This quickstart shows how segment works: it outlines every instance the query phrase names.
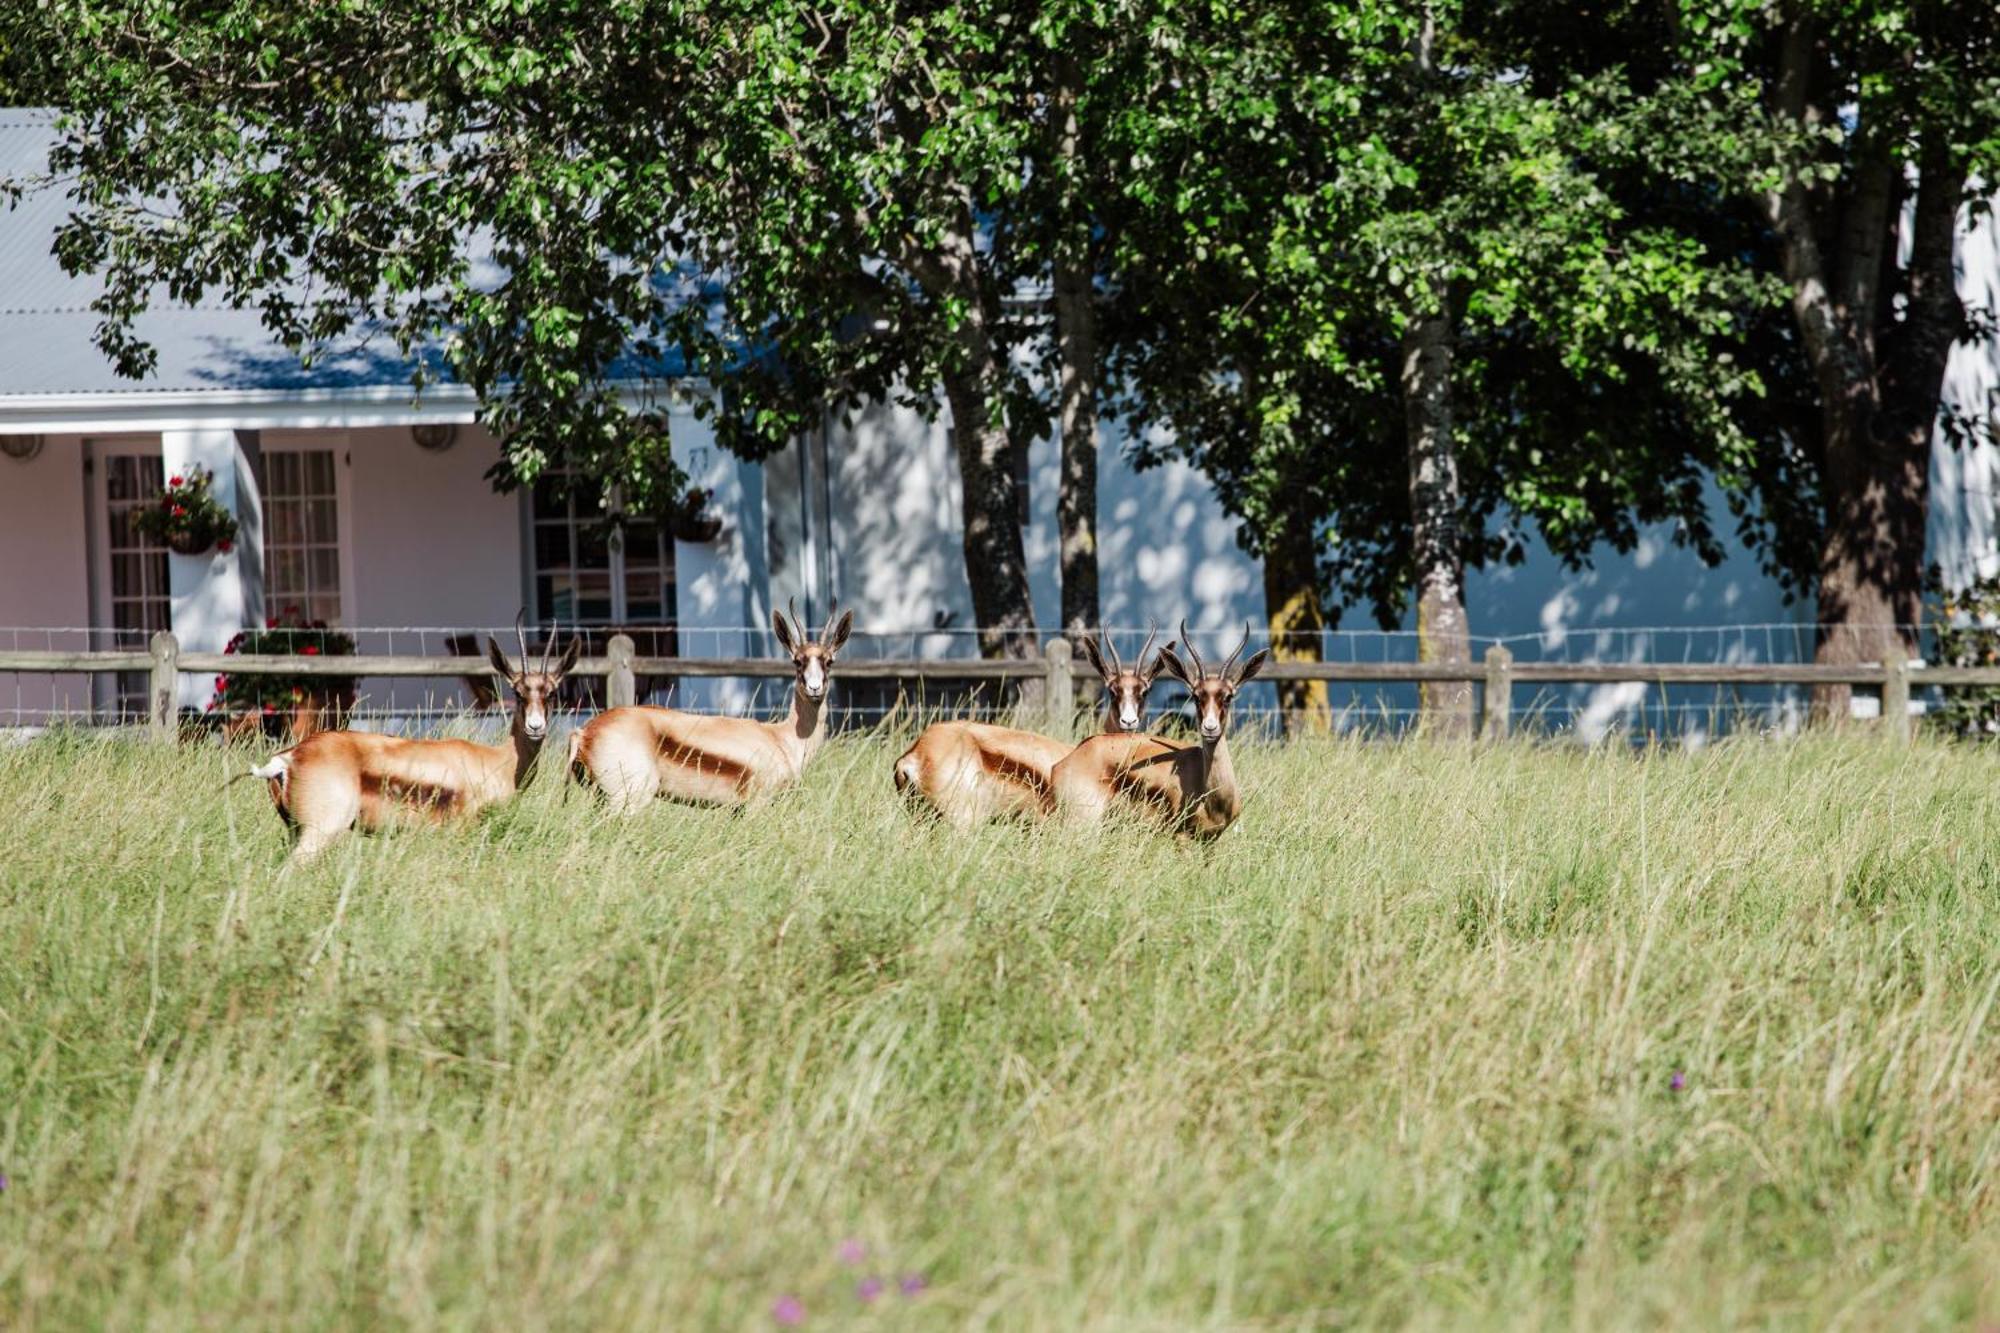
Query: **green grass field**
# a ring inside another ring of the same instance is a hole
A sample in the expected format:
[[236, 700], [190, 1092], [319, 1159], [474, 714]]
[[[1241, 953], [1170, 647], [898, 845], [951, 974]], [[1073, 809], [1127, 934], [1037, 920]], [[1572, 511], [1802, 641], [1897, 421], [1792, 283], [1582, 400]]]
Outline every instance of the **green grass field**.
[[1213, 848], [1146, 833], [916, 827], [887, 782], [895, 737], [832, 742], [801, 789], [750, 816], [663, 806], [618, 824], [548, 775], [519, 802], [463, 829], [351, 840], [305, 873], [277, 874], [285, 844], [260, 783], [220, 784], [246, 757], [56, 736], [0, 751], [0, 1327], [772, 1328], [787, 1296], [808, 1328], [1310, 1328], [1357, 1325], [1952, 1327], [2000, 1323], [2000, 1014], [2000, 764], [1986, 751], [1825, 740], [1729, 743], [1695, 755], [1514, 746], [1479, 752], [1337, 742], [1241, 749], [1245, 818]]

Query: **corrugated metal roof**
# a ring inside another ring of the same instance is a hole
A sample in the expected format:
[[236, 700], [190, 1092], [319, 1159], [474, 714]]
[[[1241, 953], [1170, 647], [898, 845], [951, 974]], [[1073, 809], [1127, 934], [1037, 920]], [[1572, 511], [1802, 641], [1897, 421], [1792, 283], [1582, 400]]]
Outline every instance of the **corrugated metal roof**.
[[[156, 371], [141, 381], [120, 376], [91, 340], [100, 318], [89, 306], [103, 288], [97, 277], [66, 275], [51, 251], [56, 230], [73, 211], [69, 191], [59, 183], [26, 195], [14, 210], [0, 213], [0, 398], [23, 394], [321, 390], [407, 386], [413, 369], [386, 335], [324, 350], [309, 370], [262, 326], [260, 313], [211, 302], [191, 307], [162, 302], [135, 320], [134, 331], [157, 350]], [[55, 138], [54, 111], [13, 108], [0, 112], [0, 179], [23, 180], [47, 176], [48, 151]], [[686, 373], [677, 360], [648, 374], [632, 363], [615, 368], [613, 377], [626, 380], [668, 377]], [[442, 375], [441, 357], [425, 356]]]

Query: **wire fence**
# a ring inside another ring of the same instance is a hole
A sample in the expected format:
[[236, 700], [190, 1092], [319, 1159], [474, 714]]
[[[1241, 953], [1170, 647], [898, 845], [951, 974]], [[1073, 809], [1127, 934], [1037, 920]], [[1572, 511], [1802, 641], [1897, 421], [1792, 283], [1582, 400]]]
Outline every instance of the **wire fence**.
[[[1513, 726], [1594, 741], [1615, 734], [1699, 741], [1739, 730], [1790, 732], [1806, 723], [1811, 680], [1772, 676], [1811, 663], [1818, 630], [1808, 623], [1545, 628], [1540, 632], [1473, 637], [1474, 657], [1503, 650], [1518, 683], [1507, 687]], [[347, 724], [397, 731], [488, 730], [499, 725], [498, 696], [484, 656], [488, 640], [517, 653], [516, 628], [508, 626], [378, 626], [341, 629], [356, 657], [352, 694], [340, 711]], [[153, 720], [148, 628], [0, 627], [0, 728], [128, 724]], [[957, 627], [901, 632], [855, 631], [841, 655], [833, 714], [838, 727], [945, 716], [999, 718], [1020, 711], [1023, 681], [1035, 688], [1038, 669], [996, 677], [980, 657], [979, 631]], [[644, 626], [560, 631], [583, 637], [587, 658], [601, 659], [614, 635], [625, 635], [635, 659], [628, 686], [631, 699], [705, 712], [772, 716], [788, 704], [789, 672], [769, 627]], [[1266, 675], [1308, 674], [1325, 682], [1325, 707], [1335, 731], [1400, 734], [1420, 718], [1416, 633], [1403, 631], [1335, 630], [1287, 638], [1285, 658], [1316, 647], [1317, 668], [1288, 661]], [[210, 669], [230, 666], [188, 648], [186, 665], [174, 673], [173, 707], [182, 718], [221, 720]], [[561, 702], [572, 713], [586, 715], [611, 703], [611, 676], [601, 662], [595, 672], [577, 672]], [[1256, 683], [1238, 701], [1237, 727], [1267, 733], [1280, 730], [1279, 693]], [[1197, 630], [1197, 649], [1217, 661], [1243, 638], [1241, 626]], [[1151, 627], [1117, 626], [1107, 632], [1129, 658], [1136, 656]], [[1880, 673], [1857, 682], [1857, 713], [1879, 710]], [[1910, 708], [1920, 713], [1938, 689], [1918, 670]], [[83, 670], [52, 659], [85, 654], [126, 653], [114, 666], [94, 657]], [[1182, 701], [1155, 693], [1155, 717], [1171, 716]], [[1095, 694], [1079, 663], [1077, 698], [1087, 707]], [[308, 665], [319, 677], [339, 675], [338, 658]], [[524, 635], [530, 654], [546, 649], [546, 635], [534, 629]], [[379, 667], [387, 661], [421, 668], [391, 673]]]

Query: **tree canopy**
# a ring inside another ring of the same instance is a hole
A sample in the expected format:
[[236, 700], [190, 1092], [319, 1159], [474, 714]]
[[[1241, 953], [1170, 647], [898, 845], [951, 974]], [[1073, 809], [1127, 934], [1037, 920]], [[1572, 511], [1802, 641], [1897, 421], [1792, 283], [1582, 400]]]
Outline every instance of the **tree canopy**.
[[[1949, 262], [1969, 180], [1991, 179], [2000, 132], [1999, 18], [1928, 0], [1679, 0], [1578, 15], [1522, 0], [1093, 0], [781, 5], [767, 0], [409, 0], [285, 7], [262, 1], [50, 0], [0, 15], [0, 47], [69, 110], [54, 167], [77, 181], [79, 209], [59, 241], [65, 263], [106, 274], [101, 344], [129, 372], [149, 364], [129, 321], [158, 295], [253, 304], [302, 355], [361, 328], [385, 330], [412, 353], [435, 344], [503, 438], [503, 485], [563, 462], [646, 508], [671, 505], [681, 483], [656, 424], [621, 398], [621, 372], [683, 365], [726, 386], [721, 439], [753, 457], [864, 403], [893, 397], [954, 420], [969, 582], [989, 651], [1027, 652], [1035, 630], [1010, 464], [1063, 417], [1065, 622], [1095, 609], [1087, 429], [1103, 386], [1142, 431], [1141, 458], [1186, 457], [1208, 473], [1266, 566], [1270, 602], [1333, 614], [1355, 602], [1392, 621], [1409, 605], [1463, 639], [1462, 569], [1521, 557], [1533, 533], [1572, 562], [1662, 519], [1706, 559], [1722, 554], [1706, 488], [1713, 479], [1769, 569], [1819, 597], [1824, 619], [1904, 618], [1910, 562], [1921, 560], [1922, 468], [1946, 350], [1985, 326], [1951, 291]], [[472, 236], [490, 242], [495, 269], [471, 263]]]

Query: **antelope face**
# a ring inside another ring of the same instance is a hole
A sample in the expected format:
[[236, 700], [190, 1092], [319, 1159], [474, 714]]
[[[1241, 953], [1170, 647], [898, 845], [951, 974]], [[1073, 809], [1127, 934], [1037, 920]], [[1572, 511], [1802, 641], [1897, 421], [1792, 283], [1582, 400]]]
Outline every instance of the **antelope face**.
[[497, 643], [489, 638], [489, 660], [508, 682], [517, 699], [516, 710], [517, 727], [528, 740], [540, 741], [547, 736], [555, 700], [562, 681], [574, 666], [581, 652], [582, 641], [574, 636], [559, 660], [551, 665], [549, 658], [556, 637], [553, 631], [539, 667], [530, 670], [522, 627], [517, 622], [517, 637], [521, 638], [521, 670], [512, 669]]
[[1204, 744], [1214, 744], [1227, 734], [1230, 708], [1240, 686], [1259, 673], [1268, 658], [1268, 650], [1259, 650], [1237, 669], [1236, 660], [1247, 645], [1250, 627], [1246, 624], [1244, 638], [1217, 673], [1208, 673], [1188, 638], [1184, 621], [1181, 627], [1182, 639], [1194, 664], [1192, 669], [1176, 654], [1176, 645], [1170, 644], [1161, 654], [1165, 669], [1189, 688], [1195, 708], [1197, 727]]
[[772, 625], [781, 645], [790, 656], [795, 670], [795, 688], [801, 697], [812, 702], [822, 701], [828, 693], [831, 670], [851, 631], [852, 611], [841, 612], [837, 619], [831, 618], [817, 639], [809, 638], [797, 621], [795, 612], [789, 623], [784, 614], [774, 609], [772, 613]]
[[1107, 732], [1135, 733], [1143, 727], [1146, 709], [1146, 698], [1163, 660], [1157, 656], [1149, 663], [1146, 658], [1156, 634], [1150, 631], [1135, 668], [1127, 669], [1119, 658], [1114, 644], [1104, 635], [1088, 637], [1081, 640], [1084, 656], [1100, 674], [1107, 697]]

